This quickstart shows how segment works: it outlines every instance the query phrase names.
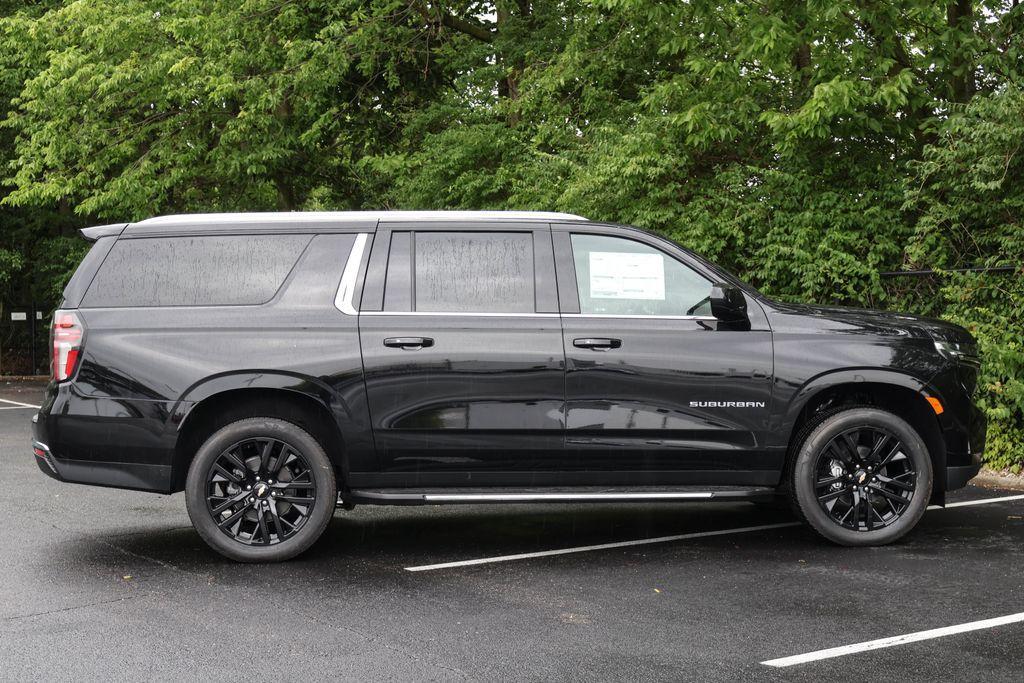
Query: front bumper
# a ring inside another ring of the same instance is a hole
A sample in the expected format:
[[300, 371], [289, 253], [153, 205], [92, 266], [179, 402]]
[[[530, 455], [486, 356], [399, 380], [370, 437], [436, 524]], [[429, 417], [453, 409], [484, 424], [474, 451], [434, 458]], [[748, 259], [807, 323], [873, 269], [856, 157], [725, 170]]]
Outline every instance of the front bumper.
[[978, 463], [965, 466], [951, 466], [946, 468], [946, 491], [956, 490], [963, 487], [978, 474], [981, 468], [980, 454], [977, 455]]
[[937, 416], [945, 448], [944, 461], [945, 473], [936, 472], [935, 488], [949, 491], [962, 488], [980, 471], [984, 449], [986, 444], [987, 416], [975, 402], [978, 397], [977, 368], [971, 365], [949, 363], [930, 382], [929, 395], [937, 394], [945, 410]]

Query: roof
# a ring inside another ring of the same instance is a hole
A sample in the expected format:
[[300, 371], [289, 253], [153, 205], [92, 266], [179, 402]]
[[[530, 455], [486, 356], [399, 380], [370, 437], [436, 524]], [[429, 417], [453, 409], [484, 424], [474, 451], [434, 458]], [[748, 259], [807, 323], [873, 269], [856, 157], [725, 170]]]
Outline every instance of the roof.
[[171, 227], [199, 225], [220, 225], [246, 223], [269, 223], [354, 222], [381, 221], [484, 220], [546, 221], [555, 220], [588, 220], [583, 217], [566, 213], [531, 211], [326, 211], [322, 212], [269, 212], [186, 214], [155, 217], [134, 223], [131, 227]]

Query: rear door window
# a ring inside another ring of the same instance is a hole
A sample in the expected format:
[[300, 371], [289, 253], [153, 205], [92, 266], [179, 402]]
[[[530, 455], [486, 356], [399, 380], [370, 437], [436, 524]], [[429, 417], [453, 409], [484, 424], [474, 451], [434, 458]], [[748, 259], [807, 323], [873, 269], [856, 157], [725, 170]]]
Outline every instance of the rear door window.
[[116, 242], [104, 261], [81, 304], [83, 308], [221, 305], [250, 305], [266, 303], [273, 298], [310, 240], [310, 235], [234, 235], [230, 236], [184, 236], [160, 238], [123, 239]]
[[535, 311], [535, 272], [533, 234], [529, 232], [451, 232], [418, 231], [393, 234], [385, 295], [388, 310], [412, 310], [418, 312], [493, 313], [531, 313]]

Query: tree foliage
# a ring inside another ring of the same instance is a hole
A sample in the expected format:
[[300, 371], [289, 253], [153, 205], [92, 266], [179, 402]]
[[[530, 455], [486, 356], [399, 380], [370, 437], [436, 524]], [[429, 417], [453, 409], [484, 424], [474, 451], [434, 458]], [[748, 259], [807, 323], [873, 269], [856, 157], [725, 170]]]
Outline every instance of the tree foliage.
[[[1024, 10], [1011, 0], [762, 0], [740, 3], [627, 0], [507, 0], [440, 2], [421, 0], [79, 0], [72, 2], [0, 2], [0, 148], [7, 193], [0, 206], [3, 247], [15, 254], [61, 253], [35, 278], [47, 292], [76, 258], [64, 238], [75, 225], [179, 211], [344, 208], [505, 208], [563, 210], [658, 230], [738, 272], [770, 295], [825, 302], [894, 307], [956, 318], [976, 331], [986, 352], [984, 398], [993, 421], [990, 456], [1000, 467], [1024, 462], [1021, 271], [956, 274], [957, 267], [1021, 265], [1021, 143]], [[925, 280], [887, 279], [879, 273], [903, 268], [936, 268], [941, 274]]]
[[[907, 209], [918, 216], [907, 252], [911, 265], [927, 265], [944, 271], [939, 284], [940, 313], [968, 327], [979, 339], [984, 357], [982, 381], [985, 405], [991, 420], [987, 458], [996, 466], [1021, 471], [1024, 439], [1024, 288], [1024, 187], [1024, 92], [1012, 88], [991, 97], [976, 97], [968, 106], [957, 107], [938, 129], [937, 142], [925, 150], [924, 159], [913, 164], [912, 186], [907, 196]], [[998, 274], [956, 271], [975, 265], [1015, 269]]]

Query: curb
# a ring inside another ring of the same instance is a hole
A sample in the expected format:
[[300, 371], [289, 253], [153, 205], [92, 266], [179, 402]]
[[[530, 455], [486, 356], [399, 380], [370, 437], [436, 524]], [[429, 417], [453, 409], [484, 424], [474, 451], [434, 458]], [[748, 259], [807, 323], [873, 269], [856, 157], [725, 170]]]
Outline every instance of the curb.
[[993, 470], [984, 467], [977, 476], [972, 479], [970, 483], [991, 488], [997, 488], [1019, 490], [1024, 490], [1024, 475], [1016, 475], [1006, 472], [1001, 472]]

